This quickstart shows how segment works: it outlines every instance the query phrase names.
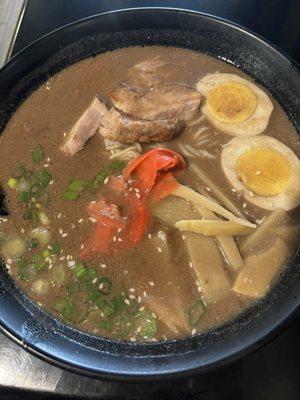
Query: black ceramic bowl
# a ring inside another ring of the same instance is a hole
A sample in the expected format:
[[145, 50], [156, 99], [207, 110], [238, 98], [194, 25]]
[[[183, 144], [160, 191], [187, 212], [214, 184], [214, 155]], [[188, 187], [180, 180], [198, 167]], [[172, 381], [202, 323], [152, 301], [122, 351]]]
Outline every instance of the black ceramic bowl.
[[[17, 288], [2, 267], [0, 274], [0, 329], [19, 344], [44, 360], [73, 371], [96, 377], [141, 378], [153, 378], [195, 371], [208, 371], [235, 359], [260, 346], [291, 321], [299, 309], [300, 277], [299, 253], [291, 262], [287, 270], [262, 302], [253, 306], [233, 321], [213, 331], [190, 338], [162, 343], [141, 345], [101, 339], [78, 331], [58, 321], [37, 307]], [[4, 127], [11, 115], [29, 94], [52, 75], [67, 66], [84, 58], [117, 48], [138, 45], [170, 45], [197, 50], [223, 60], [240, 68], [265, 86], [283, 106], [299, 133], [300, 123], [300, 87], [298, 71], [292, 61], [261, 39], [240, 27], [210, 16], [180, 10], [162, 9], [134, 9], [95, 16], [64, 27], [44, 37], [25, 49], [0, 70], [0, 132]]]

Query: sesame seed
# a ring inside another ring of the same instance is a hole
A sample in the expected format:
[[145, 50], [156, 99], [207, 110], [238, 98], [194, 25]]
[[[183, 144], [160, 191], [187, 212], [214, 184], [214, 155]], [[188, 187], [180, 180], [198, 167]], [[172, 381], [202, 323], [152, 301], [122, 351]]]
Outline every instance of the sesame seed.
[[103, 289], [103, 285], [104, 286], [102, 282], [99, 286], [99, 289]]
[[92, 281], [93, 285], [94, 284], [96, 283], [98, 278], [96, 276]]
[[235, 188], [231, 188], [232, 193], [233, 192], [236, 192], [236, 189]]
[[119, 243], [120, 242], [123, 242], [123, 239], [122, 238], [118, 238]]
[[80, 249], [82, 250], [84, 248], [84, 244], [81, 244]]
[[67, 133], [68, 132], [64, 132], [63, 135], [63, 137], [66, 137]]
[[96, 202], [94, 199], [92, 202], [91, 200], [91, 204], [95, 204]]
[[130, 305], [130, 301], [127, 299], [125, 299], [124, 302], [126, 305]]
[[129, 297], [131, 299], [135, 299], [136, 298], [135, 295], [130, 294]]
[[130, 288], [129, 291], [131, 292], [135, 292], [135, 289], [134, 288]]
[[140, 325], [136, 330], [137, 334], [138, 333], [141, 331], [142, 327]]
[[63, 234], [63, 230], [60, 228], [59, 230], [59, 234], [62, 235]]
[[148, 238], [151, 239], [152, 238], [152, 234], [150, 233], [148, 233]]
[[[155, 318], [157, 318], [155, 313], [152, 312], [151, 315], [152, 313], [153, 318], [157, 319]], [[150, 320], [150, 322], [151, 322], [151, 321]]]
[[193, 268], [193, 266], [192, 262], [189, 262], [190, 269], [191, 268]]
[[64, 233], [63, 235], [62, 233], [62, 237], [64, 237], [68, 236], [68, 233]]
[[118, 228], [117, 233], [120, 233], [122, 230], [122, 228]]
[[82, 218], [78, 220], [78, 223], [82, 223], [83, 222], [83, 218]]
[[141, 300], [141, 296], [138, 296], [137, 302], [140, 303], [141, 303], [142, 299]]
[[192, 335], [196, 334], [196, 329], [193, 329], [191, 333], [192, 333]]
[[139, 308], [139, 311], [144, 311], [145, 309], [145, 307], [143, 306]]
[[51, 165], [47, 163], [43, 165], [45, 168], [49, 167]]
[[147, 297], [147, 295], [146, 291], [143, 291], [143, 296], [146, 297]]
[[211, 189], [208, 187], [206, 187], [206, 190], [209, 192], [211, 192]]
[[49, 162], [51, 161], [51, 158], [49, 156], [46, 161]]
[[75, 266], [75, 261], [73, 260], [69, 260], [71, 261], [68, 261], [67, 265], [68, 263], [68, 267], [70, 267], [70, 268]]
[[71, 226], [72, 229], [75, 229], [75, 224], [72, 223]]
[[202, 291], [201, 287], [199, 286], [198, 285], [197, 289], [200, 294]]
[[113, 238], [113, 242], [116, 242], [117, 239], [115, 235]]
[[49, 183], [49, 185], [53, 185], [54, 181], [55, 180], [51, 180]]
[[[101, 268], [106, 268], [106, 264], [102, 263], [101, 265], [100, 263]], [[84, 246], [84, 245], [83, 244], [83, 246]]]
[[124, 274], [128, 274], [128, 270], [124, 270]]
[[135, 342], [136, 340], [136, 338], [132, 337], [130, 339], [131, 342]]
[[62, 215], [61, 213], [58, 213], [57, 218], [60, 219]]
[[103, 183], [106, 184], [107, 184], [107, 183], [109, 179], [109, 177], [106, 177]]
[[41, 308], [42, 304], [41, 302], [37, 302], [37, 303]]
[[136, 193], [136, 197], [140, 199], [141, 197], [142, 196], [138, 193]]
[[154, 282], [153, 281], [149, 281], [149, 285], [152, 286], [154, 286]]
[[157, 250], [160, 254], [162, 251], [161, 247], [157, 247]]
[[95, 218], [89, 217], [89, 219], [92, 223], [96, 223], [97, 221]]
[[59, 258], [59, 260], [63, 260], [67, 257], [63, 256]]
[[182, 239], [185, 240], [186, 239], [185, 235], [182, 235]]
[[244, 210], [247, 206], [247, 204], [245, 203], [243, 203], [243, 208]]
[[9, 270], [11, 269], [11, 265], [7, 263], [5, 264], [8, 271]]
[[259, 170], [255, 172], [255, 175], [257, 175], [261, 174], [261, 171]]

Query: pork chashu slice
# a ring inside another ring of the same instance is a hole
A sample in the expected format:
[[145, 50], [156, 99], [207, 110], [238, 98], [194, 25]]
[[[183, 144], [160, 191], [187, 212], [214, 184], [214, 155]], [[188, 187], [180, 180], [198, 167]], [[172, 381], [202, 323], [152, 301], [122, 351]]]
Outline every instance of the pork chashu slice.
[[123, 143], [130, 143], [134, 142], [147, 143], [153, 142], [168, 141], [181, 130], [184, 125], [183, 121], [176, 119], [166, 119], [147, 121], [133, 118], [113, 108], [112, 107], [102, 119], [100, 123], [99, 131], [102, 136], [111, 140]]
[[101, 120], [108, 110], [104, 102], [96, 97], [90, 104], [75, 123], [67, 135], [61, 147], [61, 151], [68, 155], [74, 156], [78, 151], [82, 149], [87, 140], [95, 134], [100, 124]]
[[154, 120], [166, 120], [174, 118], [185, 121], [192, 119], [198, 113], [201, 100], [201, 94], [191, 87], [184, 85], [177, 84], [170, 86], [158, 87], [150, 89], [143, 89], [128, 87], [120, 87], [115, 89], [109, 94], [114, 107], [126, 114], [138, 119], [153, 121]]

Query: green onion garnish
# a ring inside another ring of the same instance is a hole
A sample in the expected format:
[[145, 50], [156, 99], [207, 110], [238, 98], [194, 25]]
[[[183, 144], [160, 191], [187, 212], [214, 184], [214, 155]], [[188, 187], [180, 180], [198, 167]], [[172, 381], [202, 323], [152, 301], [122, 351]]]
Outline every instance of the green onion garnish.
[[75, 192], [67, 190], [68, 191], [63, 192], [62, 197], [65, 200], [70, 200], [68, 201], [77, 200], [80, 196], [80, 192]]
[[37, 248], [39, 243], [37, 239], [33, 238], [29, 240], [28, 245], [29, 250], [31, 250]]
[[78, 262], [77, 262], [73, 270], [74, 274], [75, 274], [76, 278], [81, 279], [85, 277], [86, 277], [87, 272], [86, 269], [82, 263]]
[[48, 186], [52, 179], [52, 175], [45, 169], [42, 169], [38, 172], [37, 177], [37, 184], [38, 182], [41, 186], [46, 187]]
[[30, 193], [26, 191], [22, 191], [21, 193], [20, 191], [19, 198], [20, 203], [27, 203], [29, 201], [30, 197]]
[[188, 313], [188, 319], [191, 326], [193, 326], [197, 325], [200, 321], [203, 315], [205, 310], [205, 306], [202, 300], [199, 299], [199, 300], [192, 305], [188, 310], [187, 315]]
[[61, 250], [61, 248], [62, 248], [60, 243], [55, 243], [51, 245], [51, 254], [59, 254]]
[[42, 148], [40, 144], [37, 148], [36, 148], [31, 152], [33, 161], [36, 164], [40, 164], [40, 162], [44, 159], [45, 155], [43, 148]]
[[8, 179], [7, 184], [11, 189], [16, 189], [18, 185], [18, 180], [12, 177]]

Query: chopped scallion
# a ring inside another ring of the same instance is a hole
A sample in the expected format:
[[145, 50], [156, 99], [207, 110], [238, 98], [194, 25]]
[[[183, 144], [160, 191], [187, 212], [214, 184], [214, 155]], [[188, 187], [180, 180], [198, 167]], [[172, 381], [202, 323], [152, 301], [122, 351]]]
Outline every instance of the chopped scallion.
[[205, 306], [202, 300], [199, 299], [199, 300], [192, 305], [188, 310], [188, 319], [191, 326], [193, 326], [197, 325], [200, 321], [203, 315], [205, 310]]
[[85, 278], [87, 273], [86, 269], [82, 263], [78, 262], [77, 262], [73, 270], [74, 274], [75, 274], [76, 278], [81, 279]]
[[11, 189], [16, 189], [18, 186], [18, 180], [12, 177], [8, 179], [7, 184]]
[[38, 172], [37, 177], [37, 184], [38, 182], [41, 186], [46, 187], [48, 186], [52, 179], [52, 175], [45, 169], [42, 169]]
[[60, 243], [55, 243], [51, 245], [51, 254], [59, 254], [61, 250], [61, 248], [62, 248]]
[[33, 161], [36, 164], [40, 164], [40, 162], [44, 159], [45, 155], [43, 148], [42, 148], [40, 144], [37, 148], [36, 148], [31, 152]]

